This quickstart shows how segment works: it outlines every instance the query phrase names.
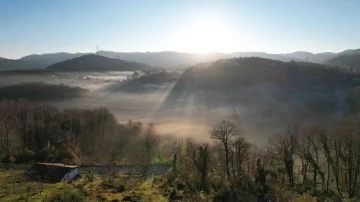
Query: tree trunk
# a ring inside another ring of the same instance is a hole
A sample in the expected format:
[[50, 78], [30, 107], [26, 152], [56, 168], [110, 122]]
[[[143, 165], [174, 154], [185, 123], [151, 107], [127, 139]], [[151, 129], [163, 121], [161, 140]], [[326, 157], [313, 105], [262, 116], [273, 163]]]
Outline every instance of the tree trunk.
[[314, 169], [313, 181], [314, 185], [313, 190], [314, 195], [316, 195], [317, 181], [317, 169], [315, 166]]
[[228, 145], [226, 144], [224, 144], [225, 152], [225, 156], [226, 166], [225, 164], [226, 168], [226, 174], [228, 179], [230, 179], [230, 175], [229, 164], [229, 152]]
[[7, 170], [9, 170], [11, 166], [10, 161], [10, 144], [9, 129], [7, 121], [6, 120], [5, 127], [5, 141], [6, 149], [7, 155], [6, 153], [8, 165], [7, 167]]

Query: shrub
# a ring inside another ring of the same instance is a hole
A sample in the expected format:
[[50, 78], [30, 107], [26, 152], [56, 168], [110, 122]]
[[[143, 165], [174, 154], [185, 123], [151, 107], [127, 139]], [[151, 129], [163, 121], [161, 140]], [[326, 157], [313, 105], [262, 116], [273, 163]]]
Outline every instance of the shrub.
[[90, 169], [86, 171], [84, 177], [84, 178], [86, 182], [90, 182], [94, 181], [95, 177], [95, 174], [93, 170], [91, 169]]
[[117, 192], [120, 193], [124, 191], [125, 191], [125, 186], [122, 184], [121, 184], [117, 186], [116, 189]]
[[49, 197], [47, 196], [44, 197], [43, 202], [71, 202], [80, 202], [85, 201], [86, 198], [85, 198], [84, 194], [80, 192], [71, 186], [67, 186], [62, 190], [58, 190], [52, 193]]
[[176, 188], [173, 188], [171, 192], [170, 191], [169, 200], [171, 201], [176, 199], [178, 194]]
[[314, 197], [310, 195], [312, 194], [306, 193], [302, 194], [299, 198], [298, 196], [295, 201], [298, 202], [315, 202], [318, 200]]
[[111, 188], [116, 188], [115, 184], [115, 180], [113, 176], [109, 174], [108, 174], [106, 175], [105, 175], [103, 180], [101, 184], [106, 187]]

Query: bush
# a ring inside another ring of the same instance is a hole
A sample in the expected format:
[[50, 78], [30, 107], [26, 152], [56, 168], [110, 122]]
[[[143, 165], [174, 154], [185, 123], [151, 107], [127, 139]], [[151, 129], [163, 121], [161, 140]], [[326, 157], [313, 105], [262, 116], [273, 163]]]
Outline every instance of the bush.
[[91, 169], [90, 169], [86, 171], [85, 170], [84, 177], [85, 182], [90, 182], [94, 181], [95, 177], [95, 174], [93, 170]]
[[124, 191], [125, 191], [125, 186], [121, 184], [117, 186], [116, 189], [117, 192], [120, 193]]
[[295, 201], [298, 202], [315, 202], [318, 200], [314, 197], [310, 195], [312, 194], [306, 193], [302, 194], [299, 198], [298, 196]]
[[101, 182], [102, 186], [110, 188], [116, 188], [114, 176], [110, 174], [106, 174], [104, 177], [103, 181]]
[[51, 194], [49, 197], [47, 196], [44, 197], [43, 202], [80, 202], [85, 201], [86, 198], [85, 198], [84, 194], [80, 192], [71, 186], [67, 186], [62, 190], [58, 190]]
[[171, 192], [170, 191], [169, 200], [171, 201], [176, 199], [178, 195], [176, 188], [173, 188]]
[[22, 150], [18, 155], [16, 159], [16, 163], [27, 163], [33, 161], [35, 154], [34, 152], [26, 148]]

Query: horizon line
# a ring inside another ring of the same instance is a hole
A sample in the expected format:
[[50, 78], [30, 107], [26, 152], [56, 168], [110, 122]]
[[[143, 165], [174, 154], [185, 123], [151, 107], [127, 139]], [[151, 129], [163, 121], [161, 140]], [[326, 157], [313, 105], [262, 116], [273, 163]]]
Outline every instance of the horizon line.
[[167, 52], [171, 53], [175, 53], [196, 54], [200, 54], [198, 55], [205, 54], [223, 54], [244, 53], [257, 53], [274, 54], [278, 55], [285, 54], [291, 54], [299, 52], [304, 52], [308, 53], [313, 54], [331, 53], [336, 54], [349, 50], [355, 50], [360, 49], [360, 48], [350, 48], [337, 52], [333, 52], [329, 51], [325, 52], [313, 52], [302, 50], [291, 52], [282, 52], [278, 53], [259, 51], [242, 51], [222, 52], [218, 51], [200, 52], [196, 52], [176, 51], [171, 50], [155, 51], [124, 51], [104, 50], [99, 50], [96, 52], [68, 52], [64, 51], [54, 52], [47, 52], [30, 54], [26, 55], [16, 58], [12, 58], [0, 57], [1, 58], [16, 60], [19, 60], [24, 57], [36, 55], [38, 56], [43, 55], [47, 55], [64, 53], [69, 54], [95, 54], [102, 51], [106, 52], [123, 53], [163, 53]]

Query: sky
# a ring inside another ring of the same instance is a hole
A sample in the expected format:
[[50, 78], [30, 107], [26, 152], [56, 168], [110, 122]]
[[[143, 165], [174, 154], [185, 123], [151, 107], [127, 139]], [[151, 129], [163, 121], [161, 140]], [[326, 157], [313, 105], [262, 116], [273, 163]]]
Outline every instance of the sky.
[[192, 52], [238, 52], [253, 51], [273, 53], [285, 53], [297, 51], [307, 51], [315, 53], [324, 52], [338, 52], [348, 49], [360, 48], [360, 16], [359, 12], [360, 4], [359, 0], [235, 0], [162, 0], [63, 0], [59, 1], [39, 0], [0, 0], [0, 57], [16, 59], [26, 55], [59, 52], [96, 52], [97, 46], [102, 50], [126, 52], [169, 51]]

